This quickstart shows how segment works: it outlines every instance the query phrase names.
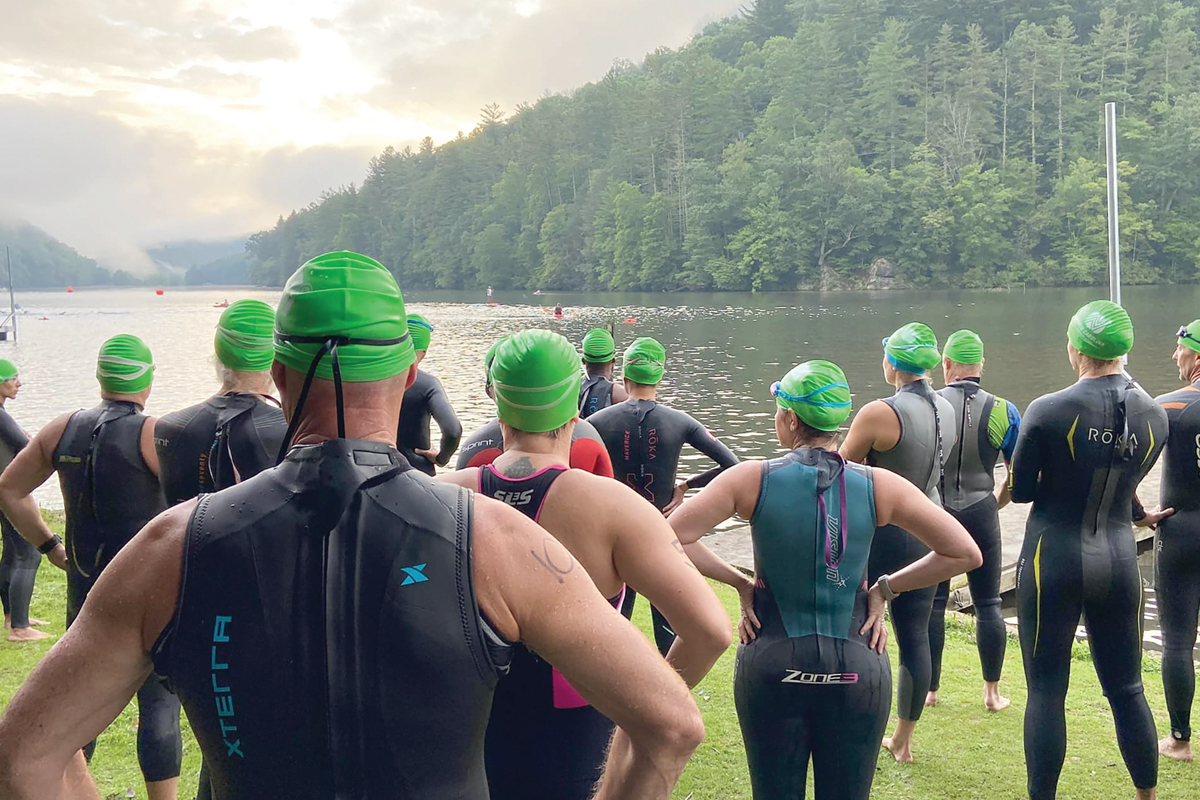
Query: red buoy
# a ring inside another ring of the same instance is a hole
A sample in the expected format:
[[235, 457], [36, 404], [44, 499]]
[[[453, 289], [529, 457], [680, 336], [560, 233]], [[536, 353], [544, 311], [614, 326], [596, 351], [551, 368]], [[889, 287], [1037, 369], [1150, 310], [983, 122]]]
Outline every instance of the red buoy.
[[66, 289], [66, 292], [69, 293], [73, 293], [74, 290], [72, 286], [68, 286]]
[[164, 290], [160, 288], [161, 289], [157, 289], [155, 293], [160, 296], [164, 294]]
[[625, 325], [626, 324], [635, 324], [637, 323], [637, 319], [632, 317], [629, 317], [624, 320]]

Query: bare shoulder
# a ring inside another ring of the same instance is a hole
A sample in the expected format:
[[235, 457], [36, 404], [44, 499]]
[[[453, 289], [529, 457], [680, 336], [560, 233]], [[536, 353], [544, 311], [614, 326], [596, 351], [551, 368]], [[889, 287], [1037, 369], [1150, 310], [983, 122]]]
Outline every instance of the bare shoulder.
[[470, 489], [475, 489], [478, 485], [478, 478], [479, 468], [474, 467], [449, 471], [445, 471], [440, 473], [436, 476], [436, 480]]

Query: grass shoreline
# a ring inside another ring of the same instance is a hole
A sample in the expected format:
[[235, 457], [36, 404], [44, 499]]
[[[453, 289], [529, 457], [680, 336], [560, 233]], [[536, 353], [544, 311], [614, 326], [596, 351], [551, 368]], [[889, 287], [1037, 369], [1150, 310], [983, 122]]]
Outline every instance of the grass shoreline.
[[[1026, 796], [1022, 729], [1026, 695], [1019, 646], [1014, 636], [1009, 635], [1002, 691], [1014, 701], [1007, 710], [993, 715], [983, 709], [981, 680], [971, 619], [949, 614], [942, 685], [938, 707], [927, 709], [916, 731], [913, 765], [895, 764], [885, 751], [881, 756], [871, 797], [880, 800], [1023, 800]], [[1117, 748], [1111, 713], [1101, 692], [1086, 645], [1077, 643], [1067, 704], [1068, 746], [1058, 800], [1088, 800], [1133, 797], [1133, 789]], [[673, 796], [679, 800], [719, 800], [751, 797], [740, 731], [734, 709], [732, 677], [736, 647], [730, 649], [693, 693], [705, 719], [707, 735], [682, 777]], [[132, 703], [100, 738], [92, 768], [104, 798], [146, 797], [136, 758], [136, 707]], [[0, 640], [0, 709], [6, 706], [18, 687], [55, 640], [22, 644]], [[64, 632], [65, 574], [44, 563], [39, 573], [31, 613], [52, 623], [45, 630], [57, 634]], [[1163, 800], [1200, 798], [1200, 765], [1160, 760], [1159, 795]], [[1161, 683], [1161, 661], [1148, 654], [1143, 660], [1143, 678], [1160, 737], [1169, 731]], [[184, 764], [179, 798], [191, 800], [200, 767], [199, 750], [185, 723]], [[723, 586], [713, 586], [733, 619], [737, 609], [737, 594]], [[633, 621], [649, 632], [648, 605], [641, 601]], [[61, 514], [47, 514], [51, 524], [61, 529]], [[898, 662], [894, 643], [888, 643], [893, 670]]]

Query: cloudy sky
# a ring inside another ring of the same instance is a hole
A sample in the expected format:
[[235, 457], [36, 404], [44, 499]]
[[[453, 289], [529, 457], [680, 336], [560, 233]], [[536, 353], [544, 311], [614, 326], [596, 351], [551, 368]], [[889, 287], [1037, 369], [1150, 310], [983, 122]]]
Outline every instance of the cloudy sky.
[[638, 59], [658, 46], [681, 46], [703, 23], [737, 11], [735, 0], [0, 0], [0, 218], [30, 221], [88, 255], [128, 264], [142, 246], [174, 239], [230, 236], [269, 226], [278, 215], [314, 200], [323, 188], [361, 180], [368, 159], [389, 144], [401, 147], [429, 135], [439, 143], [473, 127], [482, 106], [495, 101], [504, 108], [601, 78], [616, 58]]

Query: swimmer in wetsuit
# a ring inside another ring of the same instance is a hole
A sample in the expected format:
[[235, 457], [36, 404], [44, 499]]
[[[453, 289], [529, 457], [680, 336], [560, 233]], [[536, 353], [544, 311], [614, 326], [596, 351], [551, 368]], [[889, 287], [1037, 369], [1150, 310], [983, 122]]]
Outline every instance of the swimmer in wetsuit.
[[1169, 436], [1165, 447], [1160, 500], [1161, 507], [1173, 509], [1176, 513], [1159, 521], [1156, 539], [1156, 593], [1163, 640], [1162, 679], [1170, 723], [1170, 735], [1159, 743], [1160, 753], [1176, 760], [1192, 760], [1190, 719], [1195, 690], [1194, 651], [1200, 607], [1200, 437], [1200, 319], [1179, 329], [1174, 359], [1185, 387], [1157, 398], [1156, 402], [1165, 410], [1168, 418]]
[[274, 310], [264, 301], [245, 299], [234, 302], [221, 315], [213, 341], [221, 387], [217, 394], [203, 402], [161, 417], [155, 425], [155, 446], [160, 468], [160, 477], [167, 504], [172, 506], [200, 495], [219, 491], [275, 465], [287, 426], [281, 408], [273, 396], [269, 370], [273, 359]]
[[[269, 370], [273, 361], [274, 310], [262, 300], [242, 299], [228, 306], [221, 316], [213, 339], [221, 388], [216, 395], [203, 402], [161, 417], [155, 425], [155, 447], [159, 462], [160, 480], [168, 506], [224, 489], [276, 465], [287, 426], [281, 408], [271, 393], [273, 388]], [[208, 800], [212, 797], [207, 767], [202, 763], [196, 800]]]
[[[883, 341], [885, 355], [882, 366], [886, 381], [897, 388], [894, 396], [867, 404], [855, 418], [839, 451], [846, 460], [885, 468], [907, 479], [931, 500], [941, 506], [940, 486], [947, 457], [955, 442], [955, 417], [950, 403], [931, 388], [927, 373], [941, 362], [934, 331], [920, 323], [908, 323]], [[907, 593], [891, 605], [891, 619], [899, 651], [899, 676], [897, 694], [898, 723], [894, 735], [882, 742], [899, 762], [912, 761], [912, 736], [923, 709], [932, 678], [929, 626], [936, 586]], [[868, 569], [870, 581], [897, 570], [926, 555], [929, 549], [909, 532], [896, 525], [881, 526], [873, 541]]]
[[[612, 464], [602, 439], [591, 424], [579, 419], [573, 430], [570, 449], [570, 467], [604, 477], [613, 477]], [[459, 449], [456, 469], [460, 470], [484, 466], [493, 462], [504, 452], [504, 441], [499, 418], [495, 418], [466, 438]], [[495, 395], [490, 376], [490, 366], [496, 352], [502, 343], [507, 340], [507, 336], [495, 341], [487, 352], [485, 359], [485, 393], [494, 400]]]
[[0, 718], [0, 797], [11, 800], [85, 796], [90, 781], [75, 751], [122, 711], [139, 680], [157, 667], [178, 691], [212, 776], [215, 799], [374, 800], [487, 799], [483, 746], [494, 687], [513, 643], [519, 640], [558, 668], [589, 702], [619, 725], [596, 798], [665, 800], [704, 732], [700, 714], [684, 682], [601, 596], [567, 550], [538, 526], [505, 504], [432, 480], [412, 469], [393, 446], [394, 423], [416, 370], [401, 295], [389, 270], [364, 255], [330, 253], [306, 263], [287, 282], [279, 305], [273, 374], [295, 441], [282, 464], [230, 489], [175, 507], [151, 522], [114, 561], [67, 636], [41, 662]]
[[[675, 511], [668, 521], [703, 573], [738, 588], [743, 610], [733, 690], [755, 799], [804, 798], [808, 764], [812, 761], [816, 800], [867, 800], [890, 708], [891, 674], [885, 649], [884, 600], [980, 565], [979, 551], [959, 524], [907, 481], [885, 470], [845, 463], [835, 450], [838, 428], [850, 413], [851, 393], [842, 369], [828, 361], [810, 361], [798, 366], [770, 388], [777, 404], [775, 434], [789, 453], [782, 458], [736, 465]], [[868, 591], [867, 562], [877, 526], [894, 524], [912, 532], [933, 551], [890, 575], [882, 575]], [[750, 521], [756, 580], [749, 579], [698, 543], [703, 534], [735, 514]]]
[[[667, 516], [678, 506], [689, 489], [705, 487], [721, 472], [739, 462], [735, 454], [690, 415], [656, 402], [657, 389], [665, 371], [666, 351], [658, 341], [644, 336], [634, 341], [623, 355], [624, 367], [623, 378], [628, 400], [599, 411], [588, 420], [600, 434], [612, 462], [615, 475]], [[717, 463], [716, 467], [701, 475], [676, 483], [679, 458], [684, 444], [690, 445]], [[675, 636], [663, 616], [651, 605], [655, 642], [665, 656]], [[626, 599], [625, 615], [632, 615], [637, 592], [628, 592]]]
[[[1012, 502], [1032, 503], [1016, 576], [1019, 634], [1029, 693], [1023, 733], [1030, 800], [1054, 799], [1066, 752], [1065, 703], [1077, 627], [1082, 615], [1096, 672], [1111, 708], [1122, 755], [1141, 800], [1155, 797], [1158, 755], [1154, 720], [1144, 696], [1141, 672], [1142, 588], [1131, 521], [1135, 488], [1156, 462], [1169, 433], [1166, 413], [1122, 372], [1121, 358], [1133, 347], [1133, 326], [1126, 311], [1109, 301], [1094, 301], [1078, 311], [1068, 326], [1068, 357], [1080, 380], [1066, 389], [1038, 398], [1029, 406], [1021, 424], [1010, 480]], [[1163, 515], [1157, 512], [1146, 516], [1153, 523]]]
[[[980, 388], [984, 362], [983, 341], [971, 330], [958, 330], [946, 339], [942, 369], [947, 386], [938, 392], [953, 405], [957, 428], [955, 445], [950, 449], [942, 489], [942, 504], [967, 530], [983, 554], [983, 565], [967, 574], [975, 615], [976, 639], [984, 680], [984, 704], [989, 711], [1000, 711], [1011, 702], [1000, 695], [999, 686], [1008, 635], [1001, 612], [1000, 575], [1002, 564], [1001, 534], [993, 471], [1000, 456], [1010, 465], [1019, 430], [1020, 414], [1013, 404]], [[940, 680], [944, 642], [944, 620], [950, 585], [949, 579], [938, 586], [929, 627], [932, 669], [926, 705], [936, 705]]]
[[579, 399], [579, 414], [581, 419], [585, 419], [600, 410], [616, 403], [624, 402], [628, 397], [623, 385], [614, 383], [613, 376], [613, 369], [615, 362], [615, 345], [611, 332], [601, 328], [594, 328], [588, 332], [584, 338], [582, 347], [583, 353], [582, 360], [586, 376], [580, 388]]
[[[568, 467], [570, 430], [577, 420], [578, 361], [574, 349], [564, 337], [546, 330], [528, 330], [509, 338], [495, 355], [491, 371], [506, 449], [492, 465], [441, 475], [442, 479], [507, 503], [540, 524], [571, 552], [612, 606], [619, 609], [626, 586], [634, 587], [662, 609], [678, 636], [666, 658], [693, 687], [731, 643], [730, 622], [717, 598], [688, 560], [663, 517], [622, 484]], [[489, 787], [493, 800], [588, 800], [599, 777], [614, 724], [582, 699], [572, 687], [534, 652], [517, 647], [509, 673], [500, 680], [493, 703], [485, 749]]]
[[[24, 539], [4, 516], [0, 514], [0, 530], [2, 534], [3, 553], [0, 557], [0, 602], [3, 606], [4, 620], [8, 640], [14, 642], [33, 641], [48, 638], [50, 634], [35, 630], [35, 626], [46, 625], [44, 621], [30, 618], [29, 609], [37, 572], [40, 566], [41, 556], [38, 549]], [[0, 472], [8, 466], [20, 450], [28, 444], [28, 437], [5, 408], [5, 401], [16, 398], [22, 385], [15, 364], [0, 358]]]
[[[435, 376], [418, 369], [417, 378], [406, 392], [398, 424], [397, 447], [413, 467], [431, 476], [435, 474], [437, 466], [446, 467], [457, 448], [462, 437], [462, 427], [440, 381]], [[407, 319], [408, 328], [416, 349], [418, 365], [423, 361], [431, 341], [433, 327], [423, 315], [410, 314]], [[435, 451], [430, 448], [430, 419], [436, 422], [441, 432], [440, 447]]]
[[[105, 582], [109, 567], [142, 526], [165, 508], [153, 438], [155, 420], [142, 412], [152, 386], [154, 366], [150, 349], [135, 335], [118, 335], [103, 342], [98, 355], [96, 374], [101, 390], [101, 403], [94, 408], [63, 414], [42, 428], [0, 476], [0, 508], [25, 539], [44, 548], [59, 540], [44, 521], [31, 493], [57, 471], [66, 517], [67, 634], [59, 644], [69, 640], [77, 618], [95, 603], [84, 604], [93, 587]], [[150, 800], [175, 800], [182, 759], [179, 701], [159, 677], [146, 672], [127, 683], [130, 694], [136, 690], [138, 701], [137, 754]], [[84, 673], [97, 667], [97, 662], [83, 662], [77, 670], [54, 685], [53, 693], [63, 692]], [[73, 747], [90, 757], [103, 724], [83, 738], [73, 737]], [[39, 724], [54, 725], [45, 719]]]

